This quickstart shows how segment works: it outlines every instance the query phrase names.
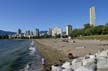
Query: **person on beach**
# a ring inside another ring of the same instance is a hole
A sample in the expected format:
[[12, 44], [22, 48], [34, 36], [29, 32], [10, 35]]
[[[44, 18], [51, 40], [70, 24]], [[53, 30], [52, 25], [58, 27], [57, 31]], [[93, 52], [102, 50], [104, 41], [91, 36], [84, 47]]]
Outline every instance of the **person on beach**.
[[72, 68], [72, 62], [74, 58], [72, 53], [70, 53], [69, 52], [68, 57], [69, 60], [65, 62], [62, 66], [62, 71], [74, 71]]
[[75, 59], [74, 58], [72, 53], [69, 53], [68, 55], [68, 59], [71, 60]]
[[41, 71], [46, 71], [46, 66], [45, 59], [43, 58], [41, 59], [41, 63], [42, 67], [41, 65]]

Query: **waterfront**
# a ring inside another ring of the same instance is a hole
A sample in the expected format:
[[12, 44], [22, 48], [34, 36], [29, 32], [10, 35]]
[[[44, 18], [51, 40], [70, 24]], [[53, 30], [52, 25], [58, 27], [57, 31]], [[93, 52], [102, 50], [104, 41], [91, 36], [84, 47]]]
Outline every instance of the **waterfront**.
[[[38, 59], [39, 55], [31, 56], [30, 54], [30, 50], [29, 49], [31, 41], [29, 40], [0, 40], [0, 71], [19, 71], [24, 68], [27, 64], [32, 64], [32, 66], [33, 64], [32, 69], [34, 65], [36, 66], [35, 69], [37, 68], [37, 69], [41, 68], [39, 67], [40, 63], [40, 59], [39, 58]], [[36, 53], [38, 53], [37, 51]]]
[[[29, 66], [28, 71], [40, 71], [41, 67], [41, 58], [40, 54], [41, 55], [46, 59], [48, 66], [50, 66], [54, 64], [59, 60], [61, 60], [61, 59], [65, 61], [66, 59], [67, 61], [67, 56], [66, 58], [67, 53], [72, 52], [74, 56], [80, 55], [78, 56], [84, 56], [88, 54], [89, 52], [94, 53], [98, 51], [98, 49], [103, 49], [101, 48], [108, 49], [107, 45], [108, 43], [107, 41], [93, 40], [81, 40], [75, 39], [76, 42], [74, 44], [71, 39], [70, 41], [69, 39], [69, 42], [65, 42], [60, 39], [36, 39], [36, 45], [33, 45], [33, 47], [37, 48], [34, 50], [36, 50], [34, 55], [32, 55], [30, 50], [31, 44], [31, 40], [0, 40], [0, 55], [1, 53], [0, 58], [0, 71], [27, 71], [23, 69], [25, 69], [28, 64]], [[79, 49], [78, 50], [79, 50], [81, 51], [77, 51], [77, 49], [75, 49], [75, 47]], [[99, 70], [102, 71], [107, 71], [105, 70]], [[85, 48], [81, 48], [84, 46], [85, 46]], [[42, 53], [39, 53], [40, 52]]]

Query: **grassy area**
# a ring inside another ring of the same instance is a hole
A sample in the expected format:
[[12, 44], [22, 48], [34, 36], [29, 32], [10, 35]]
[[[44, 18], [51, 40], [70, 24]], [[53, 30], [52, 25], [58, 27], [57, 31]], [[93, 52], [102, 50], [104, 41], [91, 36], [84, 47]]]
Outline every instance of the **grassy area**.
[[93, 39], [100, 40], [108, 40], [108, 35], [96, 35], [92, 36], [86, 36], [78, 37], [78, 39], [90, 39], [95, 40]]
[[56, 62], [61, 59], [64, 60], [66, 60], [67, 57], [61, 52], [55, 49], [42, 44], [43, 43], [38, 43], [40, 42], [36, 41], [36, 45], [38, 48], [41, 54], [46, 60], [48, 65], [54, 64]]

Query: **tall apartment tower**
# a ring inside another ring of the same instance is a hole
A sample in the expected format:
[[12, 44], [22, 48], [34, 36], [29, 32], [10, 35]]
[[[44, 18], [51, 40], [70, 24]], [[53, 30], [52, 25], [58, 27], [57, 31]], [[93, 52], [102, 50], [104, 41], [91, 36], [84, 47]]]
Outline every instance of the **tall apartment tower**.
[[52, 30], [53, 29], [49, 28], [48, 35], [52, 36]]
[[66, 35], [69, 36], [71, 35], [72, 31], [72, 25], [67, 25], [66, 28]]
[[20, 28], [19, 30], [18, 28], [17, 35], [21, 35], [22, 34], [22, 30]]
[[90, 26], [96, 26], [96, 10], [94, 6], [93, 5], [90, 9]]
[[37, 27], [35, 30], [35, 36], [38, 37], [40, 36], [39, 29]]

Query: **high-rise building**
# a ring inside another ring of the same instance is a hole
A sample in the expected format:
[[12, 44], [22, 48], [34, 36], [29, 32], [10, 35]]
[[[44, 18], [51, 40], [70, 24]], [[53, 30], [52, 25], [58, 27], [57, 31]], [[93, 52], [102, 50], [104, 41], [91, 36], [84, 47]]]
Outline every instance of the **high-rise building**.
[[29, 29], [27, 32], [27, 35], [30, 35], [31, 33], [31, 31]]
[[17, 34], [17, 35], [21, 35], [22, 33], [21, 29], [18, 29]]
[[96, 10], [94, 6], [93, 5], [90, 9], [90, 26], [96, 26]]
[[54, 36], [58, 35], [62, 36], [62, 29], [58, 27], [56, 27], [52, 29], [52, 36]]
[[72, 25], [67, 25], [66, 28], [66, 35], [69, 36], [71, 35], [72, 31]]
[[25, 35], [28, 35], [28, 31], [25, 31]]
[[48, 35], [52, 36], [50, 35], [52, 35], [52, 30], [53, 29], [49, 28]]
[[30, 34], [32, 37], [34, 35], [33, 31], [31, 31]]
[[39, 37], [40, 33], [39, 34], [39, 29], [37, 27], [35, 30], [35, 36], [38, 37]]

